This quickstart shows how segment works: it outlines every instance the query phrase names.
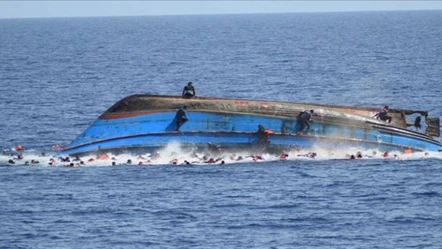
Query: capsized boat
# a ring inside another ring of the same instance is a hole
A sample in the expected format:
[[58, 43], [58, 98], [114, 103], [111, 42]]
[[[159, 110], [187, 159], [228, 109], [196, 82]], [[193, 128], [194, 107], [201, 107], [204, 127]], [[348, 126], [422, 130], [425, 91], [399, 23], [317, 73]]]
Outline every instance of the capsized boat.
[[[389, 114], [393, 119], [391, 124], [372, 117], [378, 112], [378, 108], [345, 106], [320, 104], [207, 97], [184, 98], [180, 96], [146, 95], [133, 95], [121, 99], [100, 116], [62, 151], [68, 155], [91, 154], [117, 151], [128, 152], [161, 148], [172, 142], [178, 142], [182, 147], [197, 148], [205, 148], [209, 145], [227, 149], [248, 148], [284, 149], [291, 148], [307, 148], [315, 146], [333, 149], [340, 147], [346, 148], [353, 147], [386, 151], [396, 150], [429, 151], [442, 151], [442, 144], [435, 138], [440, 136], [440, 119], [429, 117], [427, 111], [399, 109], [390, 109]], [[298, 114], [307, 110], [314, 110], [309, 134], [297, 133], [299, 125]], [[187, 106], [187, 115], [189, 119], [177, 129], [176, 113], [181, 106]], [[262, 125], [269, 131], [266, 135], [264, 143], [262, 135], [257, 133], [257, 125]], [[418, 132], [422, 118], [426, 122], [422, 126], [423, 132]], [[415, 122], [407, 122], [408, 117], [415, 118]]]

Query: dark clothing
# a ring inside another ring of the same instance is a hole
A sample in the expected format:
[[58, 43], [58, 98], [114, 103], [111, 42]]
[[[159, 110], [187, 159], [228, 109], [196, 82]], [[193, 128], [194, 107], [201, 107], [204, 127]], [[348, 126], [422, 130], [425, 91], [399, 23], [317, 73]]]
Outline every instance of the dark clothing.
[[177, 128], [176, 126], [176, 131], [178, 131], [182, 124], [188, 121], [187, 113], [186, 109], [182, 108], [181, 108], [177, 111], [176, 116], [176, 122]]
[[269, 140], [269, 136], [265, 129], [262, 125], [258, 125], [258, 129], [256, 133], [259, 135], [259, 144], [263, 146], [264, 145], [268, 144], [270, 142]]
[[183, 118], [187, 119], [187, 112], [185, 108], [181, 108], [177, 111], [176, 116], [177, 117]]
[[303, 132], [306, 126], [307, 128], [306, 133], [308, 133], [310, 128], [310, 124], [311, 114], [308, 112], [303, 112], [298, 115], [299, 130], [298, 128], [297, 132]]
[[422, 128], [421, 123], [421, 117], [419, 116], [417, 117], [416, 118], [414, 124], [414, 125], [416, 128], [417, 129], [421, 129]]
[[299, 114], [299, 118], [310, 120], [311, 118], [311, 114], [308, 112], [303, 112]]
[[380, 117], [379, 118], [383, 121], [389, 121], [387, 122], [391, 123], [392, 117], [387, 115], [386, 116]]
[[265, 134], [265, 128], [261, 125], [259, 125], [258, 128], [257, 133], [260, 134]]
[[381, 110], [381, 111], [374, 115], [374, 117], [383, 121], [388, 121], [390, 123], [392, 119], [392, 117], [388, 115], [388, 110], [386, 110], [385, 108]]
[[189, 97], [191, 97], [197, 95], [195, 94], [195, 90], [193, 86], [194, 85], [186, 85], [183, 90], [182, 94], [183, 98], [184, 96]]

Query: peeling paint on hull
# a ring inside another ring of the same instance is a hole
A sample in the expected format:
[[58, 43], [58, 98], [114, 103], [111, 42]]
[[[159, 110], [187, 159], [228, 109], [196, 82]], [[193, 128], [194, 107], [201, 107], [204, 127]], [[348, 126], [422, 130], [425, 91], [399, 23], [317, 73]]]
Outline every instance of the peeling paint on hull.
[[[147, 149], [162, 147], [171, 142], [177, 142], [186, 147], [206, 147], [209, 142], [217, 144], [226, 148], [231, 147], [255, 147], [260, 141], [256, 131], [259, 124], [275, 132], [269, 136], [270, 142], [267, 147], [283, 147], [339, 146], [337, 145], [370, 148], [375, 148], [383, 150], [401, 149], [408, 147], [420, 151], [437, 151], [442, 149], [440, 142], [428, 135], [411, 131], [406, 128], [403, 110], [392, 111], [394, 123], [390, 124], [371, 118], [377, 112], [377, 108], [356, 107], [269, 101], [211, 98], [194, 98], [190, 99], [173, 96], [143, 95], [133, 95], [119, 101], [97, 119], [63, 151], [68, 154], [100, 153], [102, 151]], [[315, 110], [309, 135], [296, 135], [297, 127], [297, 115], [302, 111], [311, 109]], [[188, 106], [188, 114], [189, 120], [180, 128], [180, 132], [176, 132], [176, 123], [174, 119], [177, 109], [184, 105]], [[417, 113], [428, 115], [423, 111], [413, 111]]]

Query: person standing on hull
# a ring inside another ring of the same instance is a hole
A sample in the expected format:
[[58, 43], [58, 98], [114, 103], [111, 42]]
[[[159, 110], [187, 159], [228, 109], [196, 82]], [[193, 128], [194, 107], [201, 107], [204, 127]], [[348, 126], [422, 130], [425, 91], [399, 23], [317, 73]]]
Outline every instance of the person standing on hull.
[[176, 131], [179, 131], [179, 129], [183, 124], [189, 120], [187, 116], [187, 106], [182, 106], [177, 112], [175, 117], [176, 121]]
[[[310, 110], [309, 112], [305, 111], [300, 113], [298, 116], [298, 120], [299, 128], [295, 134], [306, 133], [308, 134], [310, 129], [310, 122], [312, 122], [311, 117], [314, 112], [314, 110]], [[306, 126], [307, 128], [305, 132], [303, 132]]]
[[387, 122], [391, 123], [392, 117], [388, 115], [389, 109], [389, 107], [388, 106], [384, 106], [384, 108], [379, 112], [374, 115], [373, 118], [379, 119], [383, 121], [389, 121]]
[[192, 83], [193, 82], [188, 82], [188, 83], [184, 88], [182, 93], [182, 97], [185, 97], [190, 98], [195, 96], [196, 94], [194, 87]]

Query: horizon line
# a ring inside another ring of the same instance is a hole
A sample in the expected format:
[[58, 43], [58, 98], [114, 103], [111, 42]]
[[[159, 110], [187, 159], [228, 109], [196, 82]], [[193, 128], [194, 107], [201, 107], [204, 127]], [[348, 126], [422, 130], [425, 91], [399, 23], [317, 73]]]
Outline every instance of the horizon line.
[[346, 10], [338, 11], [340, 10], [328, 11], [308, 11], [276, 12], [256, 12], [234, 13], [197, 13], [175, 14], [161, 14], [129, 15], [100, 15], [80, 16], [76, 15], [68, 16], [38, 16], [16, 17], [0, 17], [0, 20], [11, 19], [47, 19], [70, 18], [89, 18], [112, 17], [151, 17], [184, 16], [208, 16], [231, 15], [243, 15], [266, 14], [304, 14], [327, 13], [338, 13], [361, 12], [409, 12], [432, 11], [442, 11], [442, 9], [410, 9], [406, 10]]

